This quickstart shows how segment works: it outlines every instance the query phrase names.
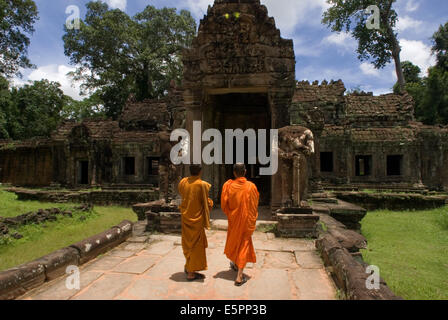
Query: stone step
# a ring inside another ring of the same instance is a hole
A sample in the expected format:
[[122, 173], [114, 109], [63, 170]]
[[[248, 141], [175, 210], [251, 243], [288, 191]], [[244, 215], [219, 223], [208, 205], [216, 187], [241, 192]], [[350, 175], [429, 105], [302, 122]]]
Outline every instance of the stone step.
[[[214, 219], [212, 220], [211, 221], [211, 226], [212, 230], [225, 231], [229, 230], [228, 229], [228, 221], [223, 219]], [[264, 227], [268, 227], [279, 224], [275, 221], [273, 221], [259, 220], [258, 222], [257, 220], [256, 226], [257, 228]]]

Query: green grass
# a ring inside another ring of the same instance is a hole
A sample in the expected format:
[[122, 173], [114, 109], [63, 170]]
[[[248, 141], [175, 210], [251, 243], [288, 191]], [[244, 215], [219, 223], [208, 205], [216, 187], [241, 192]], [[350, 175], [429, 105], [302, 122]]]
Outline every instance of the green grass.
[[[31, 225], [25, 226], [11, 232], [17, 231], [25, 237], [18, 240], [9, 238], [0, 243], [0, 270], [4, 270], [33, 260], [46, 255], [52, 252], [104, 231], [126, 219], [135, 222], [137, 218], [130, 208], [114, 207], [101, 207], [97, 206], [91, 213], [75, 212], [73, 218], [65, 217], [58, 217], [58, 221], [45, 223], [40, 225]], [[46, 208], [61, 207], [60, 205], [48, 203], [41, 203], [32, 201], [20, 202], [15, 199], [15, 195], [0, 190], [0, 216], [13, 217], [28, 212]], [[69, 208], [75, 206], [72, 204], [62, 205], [63, 208]], [[80, 219], [83, 215], [87, 219], [83, 221]]]
[[378, 266], [381, 272], [381, 276], [387, 283], [394, 293], [406, 299], [431, 300], [448, 300], [448, 207], [429, 211], [402, 212], [380, 211], [371, 212], [362, 220], [362, 233], [368, 240], [368, 249], [363, 251], [364, 260], [369, 264]]
[[28, 212], [37, 211], [38, 209], [59, 208], [68, 208], [73, 205], [62, 204], [48, 203], [43, 203], [36, 201], [17, 201], [17, 196], [13, 193], [4, 191], [0, 187], [0, 217], [14, 217]]

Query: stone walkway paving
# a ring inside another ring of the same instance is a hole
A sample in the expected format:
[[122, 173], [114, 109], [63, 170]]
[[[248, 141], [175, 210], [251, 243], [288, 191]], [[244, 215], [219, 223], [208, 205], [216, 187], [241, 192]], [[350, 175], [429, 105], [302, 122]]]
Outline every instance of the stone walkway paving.
[[176, 300], [180, 299], [207, 300], [221, 299], [228, 300], [288, 300], [292, 299], [309, 300], [327, 300], [336, 298], [335, 287], [314, 247], [314, 241], [298, 239], [278, 239], [272, 234], [256, 232], [253, 237], [258, 259], [257, 264], [248, 266], [244, 273], [251, 279], [242, 287], [234, 287], [236, 273], [229, 269], [229, 262], [223, 254], [226, 237], [226, 231], [207, 231], [209, 246], [207, 250], [208, 270], [203, 273], [207, 279], [194, 282], [187, 282], [183, 270], [185, 261], [182, 252], [180, 237], [164, 235], [144, 235], [132, 238], [118, 247], [90, 262], [80, 268], [80, 290], [67, 290], [65, 277], [55, 280], [26, 294], [22, 299], [35, 300], [109, 300], [113, 299], [124, 300], [155, 300], [163, 299]]

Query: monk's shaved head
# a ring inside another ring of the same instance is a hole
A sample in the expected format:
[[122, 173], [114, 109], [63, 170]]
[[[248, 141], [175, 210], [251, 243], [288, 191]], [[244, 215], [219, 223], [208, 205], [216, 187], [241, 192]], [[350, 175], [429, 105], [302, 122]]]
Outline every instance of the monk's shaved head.
[[238, 177], [244, 177], [246, 174], [246, 168], [244, 164], [242, 163], [236, 163], [233, 168], [234, 174]]
[[189, 170], [190, 170], [190, 174], [193, 176], [197, 176], [201, 173], [202, 169], [201, 165], [190, 165]]

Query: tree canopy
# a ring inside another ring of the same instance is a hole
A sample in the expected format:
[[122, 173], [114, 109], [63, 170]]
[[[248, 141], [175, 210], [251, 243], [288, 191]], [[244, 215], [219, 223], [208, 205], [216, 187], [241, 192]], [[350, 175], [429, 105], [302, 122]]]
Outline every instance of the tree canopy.
[[157, 98], [165, 95], [171, 80], [180, 80], [182, 75], [181, 49], [190, 45], [196, 31], [196, 23], [188, 11], [183, 10], [179, 13], [173, 8], [156, 9], [152, 6], [148, 6], [141, 12], [132, 17], [118, 9], [110, 10], [107, 4], [97, 1], [87, 3], [87, 13], [78, 30], [65, 28], [64, 43], [66, 55], [70, 57], [71, 63], [78, 67], [73, 74], [75, 80], [83, 81], [83, 90], [96, 93], [102, 100], [107, 116], [115, 118], [120, 114], [123, 106], [131, 93], [140, 101], [146, 98]]
[[[405, 90], [412, 96], [415, 102], [415, 113], [416, 119], [428, 125], [441, 124], [448, 125], [448, 71], [447, 64], [448, 60], [447, 56], [448, 40], [448, 23], [436, 30], [433, 36], [433, 45], [432, 50], [437, 58], [437, 64], [427, 70], [427, 76], [421, 76], [421, 71], [419, 67], [414, 65], [408, 61], [402, 63], [403, 74], [406, 80]], [[398, 83], [394, 87], [395, 94], [399, 92]]]
[[37, 6], [33, 0], [0, 0], [0, 75], [9, 78], [19, 74], [19, 68], [29, 68], [33, 66], [27, 56], [27, 50], [30, 43], [29, 35], [34, 32], [34, 24], [38, 17]]
[[445, 25], [441, 25], [437, 31], [434, 34], [432, 38], [433, 42], [433, 46], [432, 51], [436, 54], [437, 60], [437, 67], [438, 67], [448, 72], [448, 21]]
[[[398, 18], [397, 12], [394, 10], [393, 5], [397, 0], [326, 0], [331, 6], [323, 15], [322, 23], [326, 24], [333, 32], [345, 32], [350, 33], [358, 41], [358, 47], [357, 49], [358, 57], [361, 61], [370, 60], [376, 69], [381, 69], [393, 60], [395, 63], [398, 82], [401, 91], [404, 89], [405, 81], [401, 65], [400, 55], [401, 49], [398, 40], [396, 31], [394, 31]], [[370, 5], [376, 5], [380, 11], [379, 28], [368, 29], [367, 24], [370, 14], [366, 14], [366, 10]]]
[[66, 104], [71, 98], [65, 95], [60, 88], [60, 84], [56, 82], [51, 82], [47, 80], [42, 80], [29, 83], [19, 88], [13, 87], [9, 89], [7, 84], [1, 86], [0, 99], [0, 139], [7, 139], [22, 140], [37, 137], [49, 137], [52, 131], [56, 129], [62, 119], [62, 110]]

